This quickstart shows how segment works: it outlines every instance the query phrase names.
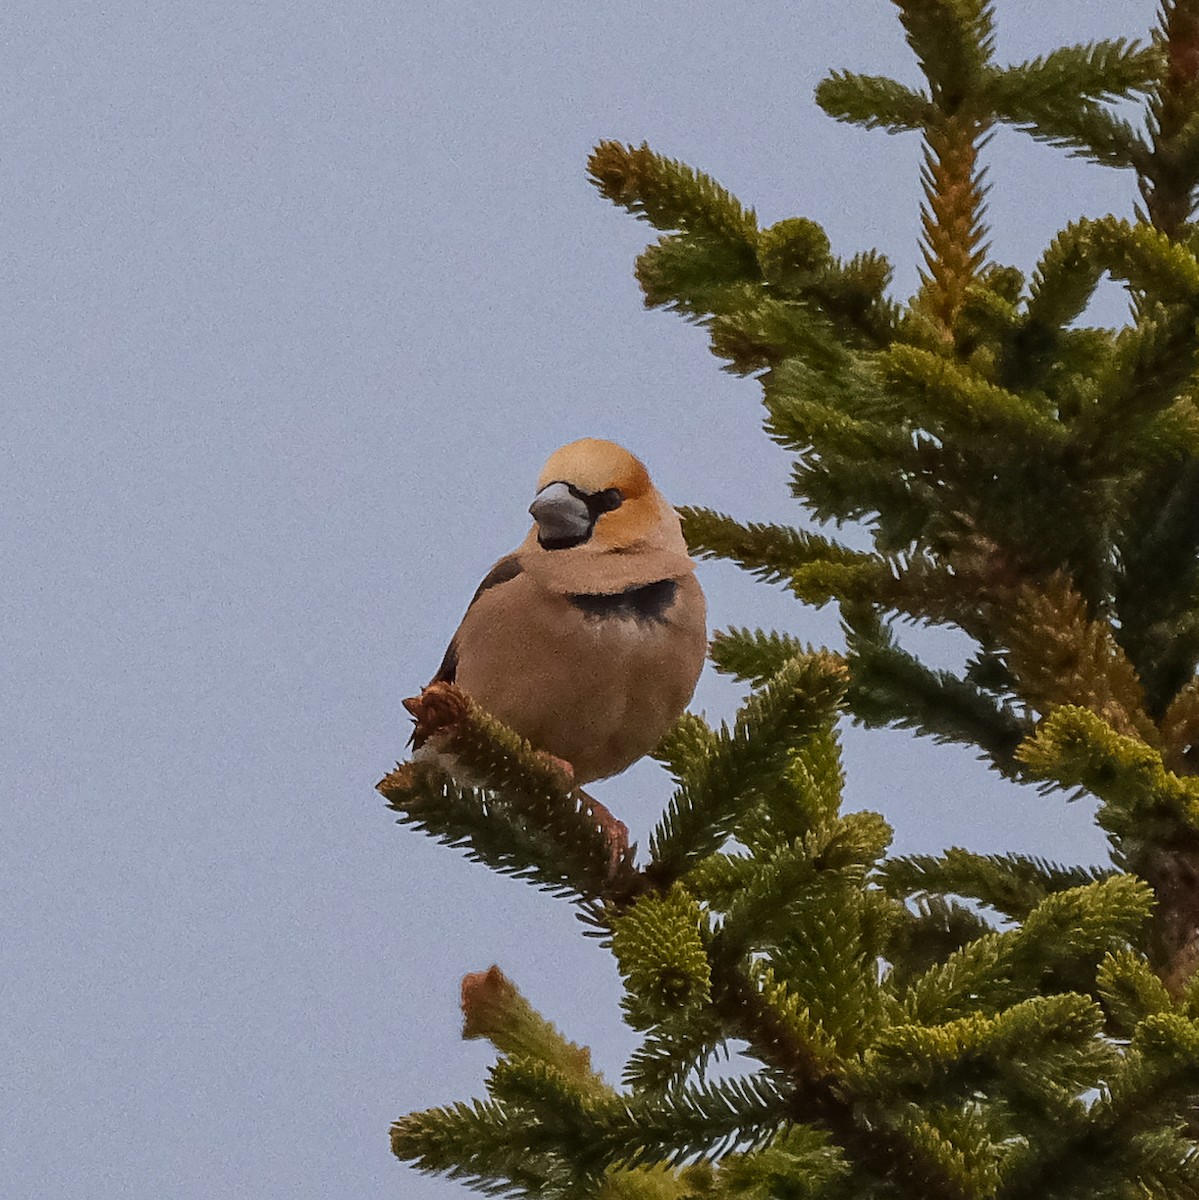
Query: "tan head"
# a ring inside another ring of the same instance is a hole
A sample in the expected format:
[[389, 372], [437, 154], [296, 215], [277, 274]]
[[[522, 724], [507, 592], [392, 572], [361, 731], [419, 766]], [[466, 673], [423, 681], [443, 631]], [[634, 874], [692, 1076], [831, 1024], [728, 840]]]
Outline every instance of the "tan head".
[[586, 546], [593, 550], [618, 551], [645, 544], [683, 546], [677, 515], [653, 485], [645, 467], [636, 457], [615, 443], [599, 439], [586, 438], [565, 445], [549, 457], [538, 478], [538, 493], [529, 510], [536, 523], [536, 541], [542, 549], [552, 552]]

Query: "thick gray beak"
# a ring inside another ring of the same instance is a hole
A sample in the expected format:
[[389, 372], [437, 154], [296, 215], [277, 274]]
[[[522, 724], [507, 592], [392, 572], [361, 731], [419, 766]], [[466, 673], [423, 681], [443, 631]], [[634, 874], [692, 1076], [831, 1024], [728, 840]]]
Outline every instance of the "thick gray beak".
[[594, 519], [585, 500], [573, 494], [565, 483], [556, 482], [548, 485], [539, 491], [528, 510], [538, 525], [538, 536], [542, 544], [548, 546], [579, 543], [590, 535]]

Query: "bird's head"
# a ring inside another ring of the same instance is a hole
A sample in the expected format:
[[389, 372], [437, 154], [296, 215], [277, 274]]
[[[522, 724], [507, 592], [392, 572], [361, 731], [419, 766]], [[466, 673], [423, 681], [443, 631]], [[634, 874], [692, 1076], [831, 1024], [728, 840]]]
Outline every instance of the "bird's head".
[[548, 459], [538, 478], [537, 494], [529, 510], [534, 519], [537, 544], [544, 550], [552, 552], [586, 545], [593, 550], [620, 551], [668, 539], [681, 543], [677, 516], [654, 486], [644, 465], [624, 448], [610, 441], [587, 438], [564, 445]]

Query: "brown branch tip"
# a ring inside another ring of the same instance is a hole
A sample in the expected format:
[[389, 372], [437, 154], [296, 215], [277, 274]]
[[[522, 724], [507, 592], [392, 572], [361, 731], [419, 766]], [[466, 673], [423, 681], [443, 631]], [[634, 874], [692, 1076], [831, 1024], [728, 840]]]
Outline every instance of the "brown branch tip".
[[494, 963], [488, 970], [466, 974], [461, 983], [461, 1007], [464, 1018], [462, 1035], [464, 1039], [489, 1038], [504, 1027], [513, 1002], [518, 996], [517, 989]]
[[414, 728], [411, 741], [414, 748], [419, 749], [431, 736], [448, 729], [460, 722], [468, 712], [469, 702], [463, 692], [451, 684], [438, 681], [426, 686], [418, 696], [406, 698], [402, 701], [403, 707], [414, 717]]

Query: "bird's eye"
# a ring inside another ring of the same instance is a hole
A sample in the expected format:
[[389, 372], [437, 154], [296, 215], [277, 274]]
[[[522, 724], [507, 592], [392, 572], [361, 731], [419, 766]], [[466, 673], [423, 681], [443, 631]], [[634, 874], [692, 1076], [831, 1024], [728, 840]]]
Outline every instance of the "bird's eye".
[[614, 510], [620, 507], [624, 499], [622, 492], [616, 488], [609, 488], [595, 494], [593, 498], [594, 509], [598, 514]]

